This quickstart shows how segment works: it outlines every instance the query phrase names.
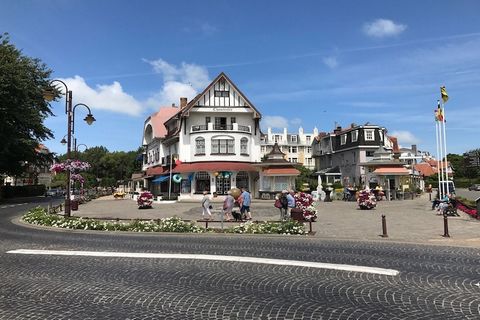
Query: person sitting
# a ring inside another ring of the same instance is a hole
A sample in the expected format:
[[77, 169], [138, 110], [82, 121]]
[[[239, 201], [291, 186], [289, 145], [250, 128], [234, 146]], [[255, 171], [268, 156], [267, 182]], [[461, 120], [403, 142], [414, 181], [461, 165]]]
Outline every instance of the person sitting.
[[450, 201], [450, 195], [445, 195], [440, 201], [437, 211], [440, 213], [438, 214], [444, 214], [446, 210], [449, 205]]

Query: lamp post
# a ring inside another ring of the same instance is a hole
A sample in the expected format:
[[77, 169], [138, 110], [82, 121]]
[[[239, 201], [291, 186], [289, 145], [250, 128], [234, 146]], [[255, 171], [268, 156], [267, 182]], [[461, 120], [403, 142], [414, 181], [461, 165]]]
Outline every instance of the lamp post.
[[[73, 106], [72, 99], [72, 91], [68, 89], [66, 83], [61, 80], [56, 79], [49, 82], [50, 87], [46, 89], [44, 93], [44, 97], [47, 101], [51, 101], [55, 99], [56, 95], [56, 88], [51, 87], [52, 83], [58, 82], [62, 84], [65, 88], [66, 92], [65, 99], [65, 112], [67, 116], [67, 160], [71, 159], [71, 154], [72, 136], [74, 133], [74, 118], [75, 110], [77, 106], [81, 106], [86, 107], [89, 112], [84, 120], [90, 125], [95, 121], [90, 109], [86, 104], [80, 103]], [[71, 214], [71, 202], [70, 195], [71, 191], [70, 170], [66, 170], [67, 188], [67, 196], [65, 200], [65, 206], [64, 215], [68, 218]]]

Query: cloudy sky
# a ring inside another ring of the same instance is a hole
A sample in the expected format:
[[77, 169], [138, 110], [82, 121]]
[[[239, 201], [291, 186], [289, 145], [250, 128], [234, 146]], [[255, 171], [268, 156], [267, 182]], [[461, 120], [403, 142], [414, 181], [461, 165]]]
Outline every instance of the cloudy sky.
[[[141, 143], [144, 119], [160, 107], [178, 103], [181, 96], [192, 98], [223, 70], [262, 113], [262, 128], [272, 127], [273, 131], [297, 131], [300, 126], [310, 133], [315, 126], [321, 131], [331, 131], [336, 123], [340, 125], [371, 123], [385, 126], [391, 135], [397, 136], [402, 147], [417, 144], [419, 149], [435, 153], [435, 127], [433, 111], [440, 96], [439, 86], [445, 85], [450, 98], [446, 106], [448, 152], [457, 153], [480, 147], [479, 139], [480, 103], [475, 94], [480, 92], [480, 1], [413, 0], [397, 1], [208, 1], [182, 1], [22, 0], [0, 0], [0, 32], [8, 32], [13, 43], [27, 55], [39, 58], [54, 70], [53, 77], [64, 80], [73, 92], [74, 103], [84, 103], [90, 106], [98, 121], [90, 128], [78, 120], [84, 117], [84, 110], [76, 110], [76, 136], [79, 142], [91, 147], [103, 144], [111, 151], [136, 149]], [[67, 131], [62, 102], [53, 105], [56, 115], [45, 123], [55, 131], [56, 139], [45, 143], [54, 152], [65, 153], [65, 148], [59, 142]]]

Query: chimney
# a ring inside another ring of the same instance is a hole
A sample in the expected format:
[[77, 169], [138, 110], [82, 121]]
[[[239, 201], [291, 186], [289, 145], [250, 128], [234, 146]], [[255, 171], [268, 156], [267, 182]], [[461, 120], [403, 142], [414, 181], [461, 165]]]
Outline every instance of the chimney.
[[337, 126], [336, 129], [335, 128], [333, 132], [335, 133], [338, 133], [342, 131], [342, 127], [341, 126]]
[[173, 104], [172, 102], [172, 107], [176, 107], [174, 102]]
[[185, 97], [181, 97], [180, 100], [180, 109], [182, 109], [186, 107], [187, 103], [187, 98]]
[[417, 155], [417, 144], [416, 146], [415, 144], [411, 146], [412, 152], [414, 155]]

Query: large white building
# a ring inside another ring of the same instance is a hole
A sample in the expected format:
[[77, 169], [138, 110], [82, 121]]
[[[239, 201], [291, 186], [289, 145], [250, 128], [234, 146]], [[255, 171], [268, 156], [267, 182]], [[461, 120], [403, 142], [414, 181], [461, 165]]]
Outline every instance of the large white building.
[[259, 126], [261, 115], [257, 109], [224, 73], [220, 73], [203, 91], [190, 101], [185, 98], [180, 98], [180, 106], [165, 107], [145, 120], [143, 134], [144, 156], [143, 170], [145, 174], [143, 184], [156, 194], [164, 194], [172, 192], [180, 194], [179, 198], [199, 198], [204, 191], [222, 195], [234, 187], [246, 187], [253, 195], [258, 195], [259, 169], [252, 165], [261, 162], [260, 141], [261, 134]]
[[267, 133], [262, 136], [261, 141], [261, 150], [262, 158], [272, 150], [275, 143], [277, 143], [283, 153], [285, 153], [285, 159], [294, 164], [297, 163], [302, 165], [311, 170], [315, 169], [315, 161], [312, 156], [312, 143], [315, 137], [317, 137], [319, 133], [317, 128], [315, 127], [312, 133], [305, 133], [303, 128], [299, 127], [298, 133], [288, 133], [286, 128], [284, 128], [282, 133], [273, 133], [271, 128], [267, 128]]

